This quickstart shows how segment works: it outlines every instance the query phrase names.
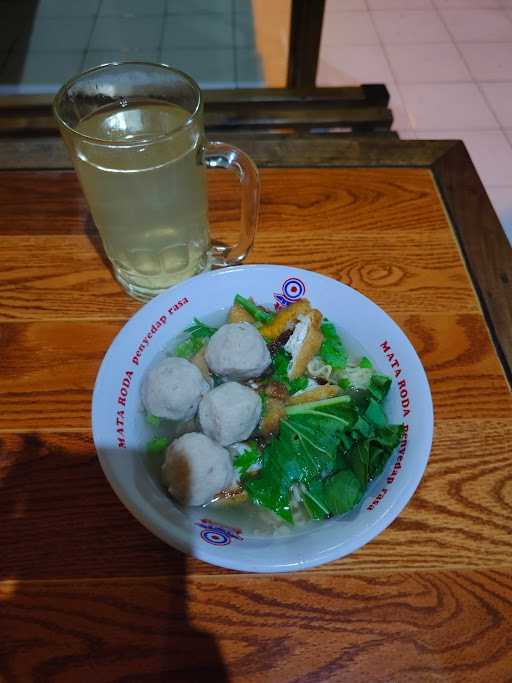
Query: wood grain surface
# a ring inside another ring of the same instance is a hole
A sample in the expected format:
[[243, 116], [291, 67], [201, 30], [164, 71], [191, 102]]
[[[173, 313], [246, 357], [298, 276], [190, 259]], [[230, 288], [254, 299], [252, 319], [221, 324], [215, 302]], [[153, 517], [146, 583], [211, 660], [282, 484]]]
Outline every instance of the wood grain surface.
[[[263, 169], [261, 219], [251, 262], [281, 263], [315, 269], [353, 286], [380, 304], [407, 333], [423, 361], [432, 390], [436, 415], [435, 441], [425, 476], [407, 508], [383, 534], [351, 556], [300, 574], [256, 576], [220, 569], [185, 556], [160, 542], [141, 526], [118, 501], [100, 469], [90, 434], [90, 396], [100, 361], [116, 333], [140, 305], [123, 294], [111, 273], [72, 172], [0, 172], [0, 347], [3, 361], [0, 376], [0, 681], [142, 681], [353, 682], [510, 681], [512, 654], [512, 481], [509, 475], [512, 437], [512, 398], [430, 171], [406, 169]], [[210, 177], [211, 221], [214, 232], [228, 238], [236, 233], [239, 210], [237, 188], [230, 177], [218, 172]]]
[[[247, 261], [288, 264], [319, 271], [355, 287], [390, 312], [441, 312], [446, 310], [474, 312], [479, 310], [452, 234], [447, 230], [445, 213], [434, 191], [431, 174], [425, 170], [367, 169], [364, 188], [360, 183], [358, 171], [353, 169], [333, 169], [328, 172], [308, 169], [289, 169], [286, 174], [277, 169], [263, 169], [260, 223], [253, 252]], [[70, 172], [42, 172], [38, 173], [0, 171], [0, 205], [6, 207], [0, 214], [0, 258], [3, 268], [0, 290], [0, 320], [92, 318], [126, 319], [139, 305], [126, 297], [108, 269], [99, 237], [88, 214], [74, 174]], [[213, 171], [209, 175], [210, 217], [214, 236], [233, 241], [237, 235], [239, 216], [239, 197], [235, 181], [226, 173]], [[293, 234], [293, 239], [282, 240], [285, 234]], [[47, 185], [51, 191], [42, 198]]]
[[71, 683], [77, 680], [126, 681], [227, 681], [259, 683], [270, 681], [353, 681], [357, 683], [399, 681], [510, 681], [510, 610], [512, 606], [512, 580], [508, 572], [468, 572], [380, 573], [378, 577], [361, 575], [302, 575], [297, 578], [240, 576], [185, 577], [172, 575], [153, 579], [7, 583], [0, 590], [4, 604], [3, 619], [7, 635], [3, 643], [6, 678], [14, 671], [20, 680]]

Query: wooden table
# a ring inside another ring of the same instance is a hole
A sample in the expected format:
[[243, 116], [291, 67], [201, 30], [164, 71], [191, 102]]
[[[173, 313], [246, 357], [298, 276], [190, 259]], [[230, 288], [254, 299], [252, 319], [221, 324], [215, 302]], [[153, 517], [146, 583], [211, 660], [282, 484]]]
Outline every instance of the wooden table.
[[[357, 288], [384, 308], [407, 333], [423, 361], [432, 389], [436, 419], [434, 445], [425, 476], [409, 506], [383, 534], [355, 554], [311, 571], [287, 575], [249, 575], [216, 568], [184, 556], [160, 542], [134, 520], [111, 491], [98, 464], [90, 432], [91, 391], [98, 366], [113, 337], [139, 304], [126, 296], [111, 276], [73, 173], [65, 170], [0, 171], [0, 347], [2, 356], [0, 430], [0, 633], [0, 681], [239, 681], [244, 683], [346, 681], [508, 681], [512, 671], [512, 487], [511, 480], [512, 401], [504, 372], [510, 373], [510, 272], [508, 246], [462, 144], [373, 143], [324, 148], [317, 146], [316, 168], [262, 169], [261, 221], [254, 250], [248, 261], [288, 264], [317, 270]], [[227, 235], [236, 225], [238, 210], [236, 187], [220, 172], [210, 178], [212, 224]], [[258, 161], [279, 166], [279, 144], [247, 144]], [[313, 163], [298, 143], [287, 148], [286, 161], [293, 167]]]

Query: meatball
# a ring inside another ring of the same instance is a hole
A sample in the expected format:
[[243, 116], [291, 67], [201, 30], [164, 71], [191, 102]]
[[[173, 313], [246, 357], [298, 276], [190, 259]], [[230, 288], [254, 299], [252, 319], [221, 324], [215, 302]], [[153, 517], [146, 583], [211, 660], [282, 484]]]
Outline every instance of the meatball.
[[196, 413], [200, 401], [210, 388], [208, 384], [197, 367], [186, 359], [174, 357], [165, 359], [149, 370], [142, 383], [141, 394], [143, 404], [147, 412], [158, 417], [179, 421], [191, 419]]
[[271, 363], [271, 356], [263, 338], [254, 326], [246, 322], [239, 323], [229, 323], [220, 327], [211, 338], [206, 348], [205, 359], [210, 369], [216, 374], [228, 380], [233, 380], [237, 381], [257, 377], [263, 373]]
[[162, 467], [162, 476], [170, 494], [181, 504], [195, 506], [203, 505], [209, 502], [222, 490], [232, 483], [234, 474], [231, 458], [228, 450], [220, 446], [203, 434], [195, 432], [186, 434], [172, 442], [167, 449], [164, 463]]
[[199, 421], [203, 432], [217, 442], [224, 446], [247, 439], [254, 430], [260, 420], [262, 404], [260, 396], [253, 390], [235, 382], [229, 382], [219, 386], [208, 393], [201, 401], [199, 408]]

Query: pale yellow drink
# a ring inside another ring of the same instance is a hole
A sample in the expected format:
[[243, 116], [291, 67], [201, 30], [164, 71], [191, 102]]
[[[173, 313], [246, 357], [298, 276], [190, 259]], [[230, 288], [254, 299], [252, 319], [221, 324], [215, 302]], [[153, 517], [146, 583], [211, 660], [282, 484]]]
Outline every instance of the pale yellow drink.
[[[61, 87], [53, 102], [54, 113], [115, 274], [127, 293], [136, 298], [145, 301], [193, 275], [209, 268], [236, 265], [244, 260], [252, 246], [257, 223], [259, 199], [259, 181], [257, 169], [252, 161], [242, 150], [219, 141], [206, 143], [203, 119], [203, 101], [199, 87], [187, 74], [166, 65], [128, 61], [103, 65], [86, 71], [71, 79]], [[207, 215], [206, 168], [230, 169], [239, 180], [241, 193], [240, 230], [236, 243], [230, 245], [214, 239], [210, 242]]]
[[202, 128], [193, 122], [184, 126], [191, 114], [177, 105], [142, 101], [125, 106], [108, 107], [79, 122], [75, 129], [81, 134], [104, 141], [112, 140], [113, 145], [97, 144], [84, 138], [78, 143], [75, 163], [82, 187], [117, 278], [136, 295], [147, 297], [205, 269], [208, 246], [207, 200], [205, 170], [202, 160], [204, 142]]

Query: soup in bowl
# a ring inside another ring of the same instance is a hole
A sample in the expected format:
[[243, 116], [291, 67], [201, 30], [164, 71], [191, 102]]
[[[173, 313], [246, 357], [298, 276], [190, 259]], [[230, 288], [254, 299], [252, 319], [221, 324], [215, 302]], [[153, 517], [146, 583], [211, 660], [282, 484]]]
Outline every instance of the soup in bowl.
[[213, 564], [250, 571], [292, 571], [313, 566], [347, 555], [376, 536], [401, 512], [420, 481], [430, 450], [433, 426], [432, 404], [427, 379], [414, 349], [398, 326], [375, 304], [351, 288], [317, 273], [280, 266], [245, 266], [211, 272], [193, 278], [157, 297], [137, 312], [114, 340], [98, 373], [93, 400], [93, 434], [100, 462], [116, 494], [139, 521], [168, 544]]

